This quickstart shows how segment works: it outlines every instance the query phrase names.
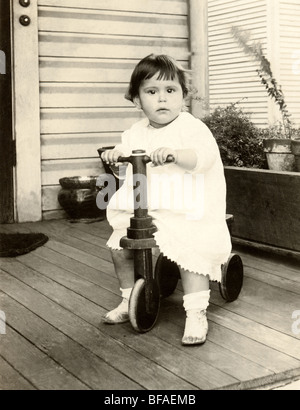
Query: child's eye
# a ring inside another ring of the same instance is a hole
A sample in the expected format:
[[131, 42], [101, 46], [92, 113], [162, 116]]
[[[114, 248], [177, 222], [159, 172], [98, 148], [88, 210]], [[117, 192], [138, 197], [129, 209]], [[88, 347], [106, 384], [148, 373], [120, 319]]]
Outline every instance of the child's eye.
[[154, 90], [148, 90], [147, 93], [151, 95], [153, 95], [157, 92]]
[[166, 91], [169, 93], [172, 93], [176, 91], [174, 88], [170, 88]]

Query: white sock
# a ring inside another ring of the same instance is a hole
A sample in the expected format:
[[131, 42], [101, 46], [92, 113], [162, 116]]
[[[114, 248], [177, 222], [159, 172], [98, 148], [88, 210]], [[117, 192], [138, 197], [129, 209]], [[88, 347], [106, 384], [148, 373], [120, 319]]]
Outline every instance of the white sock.
[[132, 286], [131, 288], [128, 288], [124, 289], [120, 288], [121, 294], [122, 294], [122, 298], [127, 300], [129, 301], [132, 290]]
[[208, 329], [208, 325], [206, 315], [206, 310], [209, 304], [210, 290], [206, 290], [208, 291], [203, 291], [184, 295], [183, 299], [184, 303], [183, 304], [186, 311], [186, 320], [184, 334], [182, 341], [183, 345], [190, 345], [203, 344], [206, 340]]
[[206, 290], [208, 291], [202, 291], [194, 293], [191, 293], [183, 296], [183, 304], [184, 308], [186, 311], [193, 310], [206, 310], [209, 304], [210, 294], [210, 290]]

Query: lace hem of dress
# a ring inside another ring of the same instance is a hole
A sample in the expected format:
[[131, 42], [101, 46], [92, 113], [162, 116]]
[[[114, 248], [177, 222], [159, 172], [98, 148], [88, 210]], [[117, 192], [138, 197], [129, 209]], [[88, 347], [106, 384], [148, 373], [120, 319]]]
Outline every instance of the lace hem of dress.
[[[202, 257], [198, 255], [197, 256], [196, 260], [193, 260], [187, 252], [183, 251], [179, 252], [171, 247], [169, 243], [164, 240], [164, 235], [161, 235], [160, 232], [156, 232], [154, 235], [157, 244], [161, 253], [162, 253], [169, 259], [183, 269], [198, 274], [207, 275], [211, 281], [215, 281], [220, 282], [222, 273], [222, 264], [226, 262], [227, 258], [222, 262], [213, 264], [215, 263], [208, 262]], [[119, 246], [120, 238], [120, 233], [114, 232], [111, 236], [107, 242], [107, 246], [112, 250], [122, 250], [123, 248]]]
[[207, 261], [202, 257], [198, 253], [196, 260], [191, 258], [190, 254], [184, 250], [180, 251], [171, 247], [170, 243], [166, 242], [160, 232], [157, 232], [154, 234], [156, 242], [159, 247], [161, 253], [162, 253], [169, 259], [183, 269], [200, 275], [209, 276], [210, 281], [215, 281], [220, 282], [222, 273], [222, 264], [226, 262], [227, 260], [215, 264]]

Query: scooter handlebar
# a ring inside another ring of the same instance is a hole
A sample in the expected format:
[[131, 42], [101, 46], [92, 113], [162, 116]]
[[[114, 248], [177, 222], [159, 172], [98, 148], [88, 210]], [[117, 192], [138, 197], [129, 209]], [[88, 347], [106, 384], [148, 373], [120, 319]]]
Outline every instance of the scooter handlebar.
[[[132, 163], [137, 155], [132, 155], [128, 157], [124, 157], [120, 156], [117, 161], [121, 163], [126, 162]], [[171, 163], [175, 162], [175, 159], [173, 155], [168, 155], [166, 160], [165, 163]], [[143, 162], [146, 164], [151, 162], [151, 158], [147, 155], [143, 155]]]

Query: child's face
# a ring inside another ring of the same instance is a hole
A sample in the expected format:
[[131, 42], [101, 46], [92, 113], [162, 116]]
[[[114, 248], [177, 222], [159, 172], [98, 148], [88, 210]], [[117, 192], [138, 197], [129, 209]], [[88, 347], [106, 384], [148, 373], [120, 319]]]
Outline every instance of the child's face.
[[165, 80], [163, 79], [157, 80], [158, 74], [152, 78], [143, 81], [139, 90], [139, 95], [134, 101], [137, 106], [143, 110], [151, 125], [156, 128], [161, 128], [167, 125], [177, 118], [181, 111], [184, 103], [183, 91], [177, 77], [173, 80]]

